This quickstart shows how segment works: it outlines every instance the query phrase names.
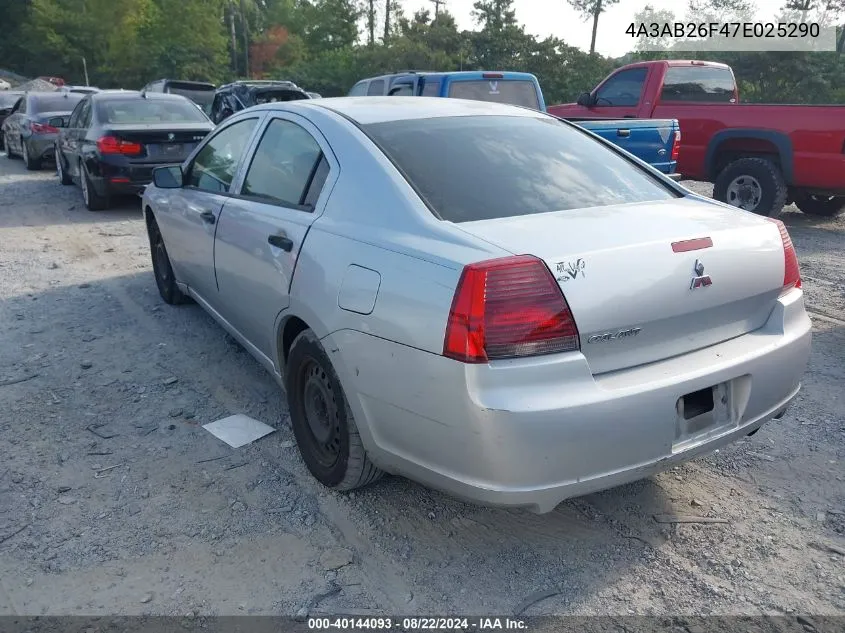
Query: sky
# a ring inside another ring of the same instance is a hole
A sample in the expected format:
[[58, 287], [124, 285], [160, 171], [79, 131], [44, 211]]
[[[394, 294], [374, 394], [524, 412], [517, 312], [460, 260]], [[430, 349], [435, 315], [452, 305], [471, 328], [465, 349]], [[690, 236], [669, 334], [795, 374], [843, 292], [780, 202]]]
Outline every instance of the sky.
[[[592, 23], [583, 21], [575, 10], [571, 8], [566, 0], [514, 0], [517, 20], [523, 24], [528, 32], [540, 37], [555, 36], [584, 50], [589, 50]], [[632, 50], [634, 46], [633, 38], [625, 33], [635, 14], [648, 4], [658, 10], [663, 9], [674, 10], [679, 18], [684, 16], [687, 4], [687, 0], [623, 0], [600, 16], [596, 48], [599, 53], [607, 56], [618, 57]], [[459, 29], [475, 29], [471, 14], [474, 0], [446, 0], [445, 7], [455, 16]], [[756, 18], [769, 19], [778, 13], [778, 9], [784, 4], [784, 0], [756, 0], [758, 11]], [[429, 0], [400, 0], [408, 18], [419, 9], [429, 9], [433, 15], [435, 5]]]

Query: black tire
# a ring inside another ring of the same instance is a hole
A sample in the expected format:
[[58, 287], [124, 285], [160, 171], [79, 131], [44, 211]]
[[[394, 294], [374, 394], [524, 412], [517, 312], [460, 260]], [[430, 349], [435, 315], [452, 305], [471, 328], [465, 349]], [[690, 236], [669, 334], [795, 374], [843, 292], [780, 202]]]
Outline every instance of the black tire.
[[767, 217], [777, 217], [781, 212], [785, 204], [787, 195], [787, 187], [779, 167], [771, 161], [763, 158], [741, 158], [727, 165], [716, 178], [713, 195], [715, 199]]
[[824, 217], [834, 217], [840, 214], [845, 208], [845, 196], [823, 196], [807, 194], [796, 197], [795, 203], [802, 212], [806, 214]]
[[328, 356], [312, 330], [304, 330], [293, 342], [288, 356], [285, 383], [293, 429], [301, 456], [311, 474], [325, 486], [341, 491], [353, 490], [377, 481], [385, 474], [369, 461], [347, 400]]
[[91, 211], [98, 211], [107, 209], [110, 202], [108, 197], [99, 195], [91, 182], [89, 177], [82, 163], [79, 166], [80, 180], [84, 201], [87, 209]]
[[65, 186], [73, 184], [72, 178], [68, 175], [62, 154], [57, 148], [55, 153], [55, 157], [57, 173], [60, 183]]
[[154, 218], [150, 215], [147, 222], [148, 235], [150, 244], [154, 276], [161, 297], [167, 304], [176, 305], [188, 303], [191, 299], [178, 288], [163, 238]]
[[32, 171], [39, 170], [42, 164], [40, 158], [34, 158], [30, 156], [28, 148], [25, 140], [21, 140], [22, 153], [21, 155], [24, 162], [27, 170]]

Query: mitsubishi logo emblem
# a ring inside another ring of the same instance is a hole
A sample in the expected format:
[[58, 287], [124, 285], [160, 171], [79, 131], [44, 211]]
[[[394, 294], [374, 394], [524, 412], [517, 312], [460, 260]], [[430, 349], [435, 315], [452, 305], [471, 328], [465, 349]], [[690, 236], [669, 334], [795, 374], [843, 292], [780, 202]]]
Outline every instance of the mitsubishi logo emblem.
[[712, 285], [712, 280], [710, 276], [705, 274], [705, 269], [703, 263], [697, 259], [693, 268], [695, 276], [691, 279], [690, 289], [695, 290], [701, 288], [707, 287]]

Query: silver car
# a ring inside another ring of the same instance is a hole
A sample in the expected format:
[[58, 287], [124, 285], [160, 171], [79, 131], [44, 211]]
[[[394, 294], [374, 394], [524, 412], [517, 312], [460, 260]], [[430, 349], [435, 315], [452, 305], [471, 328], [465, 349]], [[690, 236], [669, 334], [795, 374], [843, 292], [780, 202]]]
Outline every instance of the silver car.
[[12, 108], [0, 127], [0, 133], [3, 137], [3, 143], [8, 159], [18, 155], [23, 159], [27, 169], [32, 170], [40, 169], [44, 159], [52, 160], [55, 155], [55, 144], [61, 127], [66, 125], [75, 106], [86, 95], [78, 93], [56, 91], [58, 92], [25, 92]]
[[448, 99], [363, 97], [273, 103], [239, 112], [211, 133], [181, 167], [159, 167], [143, 197], [156, 281], [164, 301], [175, 305], [192, 297], [284, 385], [300, 453], [311, 473], [326, 486], [346, 490], [372, 482], [384, 472], [399, 474], [480, 503], [549, 511], [566, 498], [643, 478], [755, 432], [768, 419], [780, 417], [798, 392], [811, 347], [811, 323], [805, 311], [797, 257], [784, 225], [695, 195], [618, 148], [573, 125], [538, 112], [504, 105]]

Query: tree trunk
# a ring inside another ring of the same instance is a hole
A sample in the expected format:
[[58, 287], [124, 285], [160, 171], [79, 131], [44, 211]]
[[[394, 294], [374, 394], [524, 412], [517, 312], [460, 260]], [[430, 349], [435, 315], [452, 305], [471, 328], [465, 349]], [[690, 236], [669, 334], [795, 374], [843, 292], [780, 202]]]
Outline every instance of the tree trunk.
[[369, 4], [367, 16], [368, 28], [368, 45], [372, 47], [375, 42], [375, 33], [376, 13], [375, 0], [369, 0]]
[[845, 48], [845, 23], [840, 28], [840, 32], [837, 44], [837, 54], [841, 54]]
[[249, 57], [249, 32], [248, 23], [246, 15], [246, 11], [245, 0], [240, 0], [240, 14], [243, 32], [244, 54], [244, 64], [245, 74], [247, 78], [250, 78]]
[[228, 12], [228, 16], [231, 44], [231, 60], [233, 73], [238, 74], [238, 55], [236, 34], [235, 21], [235, 13], [234, 8], [231, 4]]
[[390, 16], [392, 0], [385, 0], [385, 21], [383, 41], [386, 45], [389, 39], [390, 33]]
[[595, 48], [597, 32], [597, 28], [600, 14], [602, 10], [602, 4], [601, 0], [597, 0], [594, 10], [593, 17], [592, 37], [591, 38], [590, 53], [592, 56], [595, 52]]

